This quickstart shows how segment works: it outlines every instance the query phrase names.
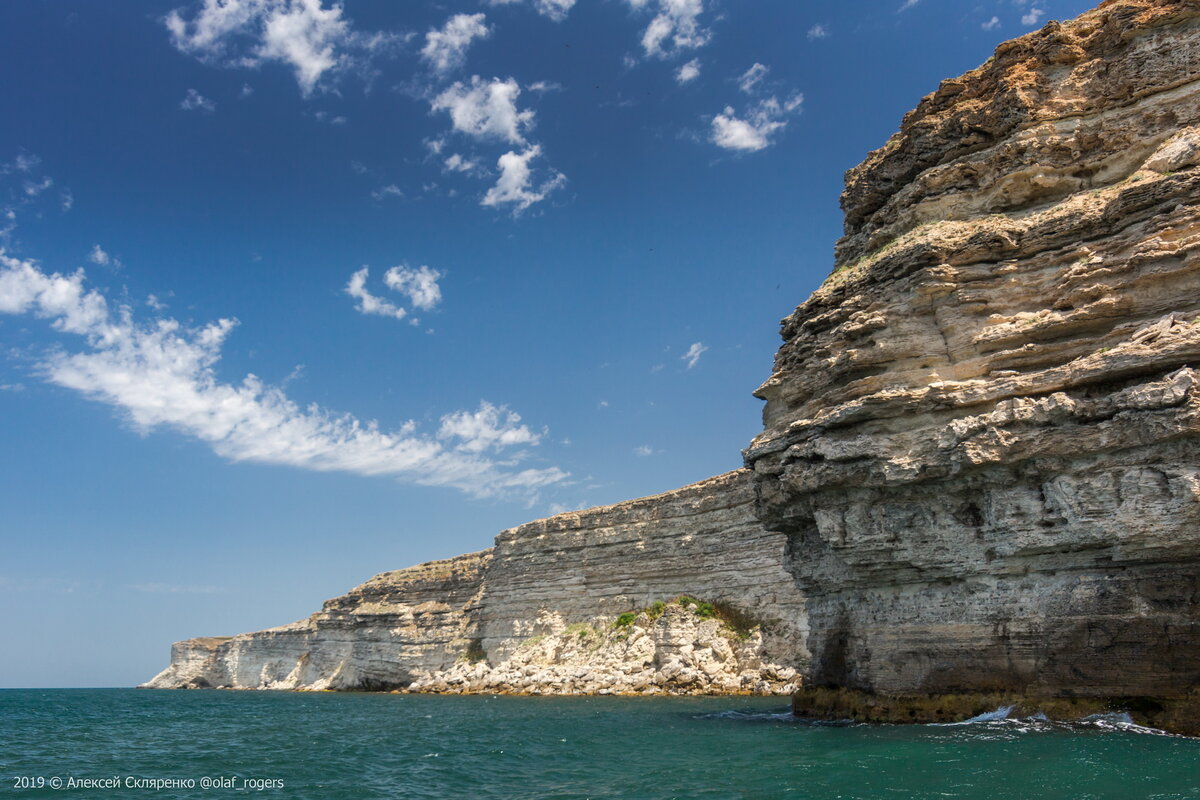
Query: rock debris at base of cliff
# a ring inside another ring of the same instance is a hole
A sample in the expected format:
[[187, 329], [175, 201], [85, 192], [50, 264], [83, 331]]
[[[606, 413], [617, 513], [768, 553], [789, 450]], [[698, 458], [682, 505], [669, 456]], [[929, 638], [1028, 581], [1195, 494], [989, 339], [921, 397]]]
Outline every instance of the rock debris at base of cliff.
[[784, 692], [804, 683], [808, 707], [831, 713], [929, 715], [919, 697], [944, 697], [948, 709], [996, 696], [1135, 698], [1144, 710], [1200, 700], [1200, 1], [1111, 0], [1082, 16], [1004, 43], [982, 67], [943, 83], [904, 118], [899, 132], [845, 177], [845, 228], [831, 276], [784, 323], [773, 373], [755, 394], [766, 401], [763, 431], [742, 454], [747, 468], [658, 496], [532, 522], [501, 534], [492, 550], [378, 576], [299, 624], [225, 639], [194, 639], [174, 645], [171, 665], [148, 685], [538, 692]]

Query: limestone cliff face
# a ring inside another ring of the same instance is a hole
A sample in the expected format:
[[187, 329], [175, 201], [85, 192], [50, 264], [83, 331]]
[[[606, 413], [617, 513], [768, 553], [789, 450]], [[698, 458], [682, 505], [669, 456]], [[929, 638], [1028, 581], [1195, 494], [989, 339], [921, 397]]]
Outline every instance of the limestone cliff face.
[[490, 550], [380, 574], [343, 596], [327, 601], [322, 611], [296, 623], [239, 636], [197, 638], [176, 643], [172, 648], [170, 665], [144, 686], [155, 688], [390, 689], [407, 686], [416, 674], [450, 668], [468, 647], [477, 626], [483, 573], [492, 557]]
[[894, 693], [1024, 689], [1051, 694], [1179, 696], [1200, 685], [1200, 372], [1200, 3], [1167, 0], [1122, 0], [1000, 46], [991, 60], [926, 97], [887, 144], [846, 175], [846, 234], [837, 247], [837, 270], [785, 321], [773, 375], [762, 387], [765, 429], [744, 453], [758, 486], [762, 523], [789, 537], [789, 568], [807, 598], [811, 682]]
[[488, 551], [379, 575], [346, 595], [326, 602], [323, 611], [293, 625], [233, 637], [193, 639], [174, 645], [171, 665], [146, 685], [157, 688], [206, 687], [301, 689], [400, 689], [443, 692], [628, 693], [762, 692], [787, 693], [805, 660], [803, 598], [783, 566], [786, 537], [765, 531], [755, 517], [755, 497], [747, 470], [739, 470], [665, 494], [540, 520], [501, 533]]

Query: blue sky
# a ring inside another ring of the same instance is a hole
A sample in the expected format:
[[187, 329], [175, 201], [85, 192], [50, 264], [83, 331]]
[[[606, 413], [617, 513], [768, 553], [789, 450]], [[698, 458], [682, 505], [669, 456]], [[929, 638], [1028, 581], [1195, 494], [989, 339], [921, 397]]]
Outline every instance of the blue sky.
[[550, 513], [657, 493], [734, 468], [761, 421], [752, 390], [769, 376], [779, 322], [826, 276], [840, 225], [841, 174], [883, 143], [922, 94], [987, 59], [996, 43], [1091, 6], [1069, 0], [737, 2], [730, 0], [466, 0], [434, 3], [300, 0], [90, 3], [17, 1], [0, 4], [0, 249], [0, 543], [0, 597], [10, 645], [0, 650], [0, 686], [132, 685], [165, 665], [171, 640], [252, 630], [298, 619], [376, 572], [487, 547], [498, 530]]

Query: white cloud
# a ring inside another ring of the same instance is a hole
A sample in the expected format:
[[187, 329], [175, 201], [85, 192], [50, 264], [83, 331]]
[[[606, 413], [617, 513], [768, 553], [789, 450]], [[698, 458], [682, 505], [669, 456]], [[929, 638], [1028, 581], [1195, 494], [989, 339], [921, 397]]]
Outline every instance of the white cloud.
[[52, 351], [39, 366], [46, 380], [119, 409], [128, 422], [141, 432], [167, 427], [208, 444], [216, 453], [231, 460], [378, 476], [393, 476], [414, 484], [453, 487], [475, 496], [531, 494], [568, 476], [557, 467], [519, 469], [519, 454], [500, 461], [484, 456], [482, 451], [537, 443], [541, 435], [532, 433], [509, 410], [483, 402], [477, 412], [459, 412], [441, 417], [442, 429], [462, 441], [450, 448], [438, 437], [419, 434], [411, 420], [390, 433], [347, 414], [337, 414], [313, 405], [301, 407], [282, 391], [249, 374], [238, 384], [220, 382], [216, 374], [221, 347], [237, 323], [227, 318], [195, 329], [170, 318], [159, 318], [147, 324], [136, 322], [129, 307], [110, 308], [103, 295], [85, 288], [82, 271], [69, 276], [43, 273], [33, 262], [14, 259], [0, 251], [0, 313], [29, 314], [47, 320], [58, 333], [82, 336], [86, 345], [73, 352], [67, 349]]
[[818, 24], [813, 25], [807, 32], [807, 38], [811, 41], [819, 39], [826, 38], [830, 35], [829, 31], [824, 24]]
[[454, 446], [455, 450], [471, 453], [481, 453], [487, 450], [496, 450], [515, 445], [538, 445], [542, 434], [532, 432], [527, 426], [520, 424], [521, 416], [504, 406], [496, 406], [486, 401], [481, 401], [479, 409], [474, 412], [461, 411], [443, 416], [437, 436], [438, 440], [458, 440]]
[[739, 89], [743, 92], [748, 94], [753, 92], [769, 70], [765, 65], [756, 62], [744, 73], [739, 77], [738, 82]]
[[1045, 13], [1044, 9], [1035, 8], [1031, 8], [1030, 11], [1022, 16], [1021, 21], [1023, 25], [1032, 27], [1037, 25], [1040, 19]]
[[26, 196], [31, 198], [36, 197], [53, 186], [53, 179], [46, 175], [41, 181], [25, 181], [23, 185], [23, 189]]
[[369, 52], [387, 44], [393, 38], [383, 34], [364, 35], [353, 32], [340, 3], [324, 9], [322, 0], [203, 0], [202, 7], [191, 20], [185, 19], [178, 9], [169, 12], [164, 21], [175, 47], [206, 62], [239, 67], [256, 67], [265, 62], [281, 62], [291, 67], [303, 94], [310, 94], [323, 77], [347, 66], [354, 61], [354, 53]]
[[658, 12], [644, 31], [641, 43], [646, 56], [666, 58], [686, 50], [699, 48], [707, 44], [711, 37], [711, 32], [699, 25], [699, 17], [704, 11], [703, 0], [627, 0], [635, 10], [650, 7]]
[[902, 12], [914, 7], [921, 1], [919, 0], [905, 0], [905, 2], [899, 7], [898, 12]]
[[64, 213], [72, 209], [74, 202], [74, 196], [70, 189], [66, 189], [61, 194], [60, 201], [61, 199], [61, 209]]
[[999, 17], [993, 15], [990, 20], [981, 24], [981, 28], [984, 30], [990, 31], [999, 27], [1001, 23]]
[[676, 81], [681, 85], [689, 82], [699, 77], [701, 71], [699, 59], [692, 59], [692, 60], [680, 66], [675, 75]]
[[20, 153], [15, 158], [11, 168], [21, 172], [29, 173], [40, 165], [41, 159], [35, 155]]
[[406, 310], [395, 305], [386, 300], [370, 293], [365, 286], [369, 271], [369, 267], [364, 267], [354, 273], [344, 289], [345, 293], [358, 300], [356, 310], [365, 315], [373, 315], [388, 316], [397, 319], [403, 319], [409, 314]]
[[537, 81], [528, 85], [527, 89], [534, 92], [542, 93], [562, 90], [562, 85], [556, 82], [541, 81]]
[[541, 14], [557, 22], [563, 21], [575, 4], [576, 0], [534, 0], [534, 8]]
[[785, 116], [799, 112], [803, 101], [803, 95], [796, 93], [782, 104], [773, 96], [760, 101], [748, 110], [745, 118], [739, 118], [732, 107], [728, 106], [712, 120], [711, 141], [722, 148], [747, 152], [761, 150], [771, 145], [773, 136], [787, 126]]
[[340, 115], [334, 115], [323, 110], [318, 110], [311, 115], [317, 120], [332, 125], [345, 125], [347, 122], [347, 117]]
[[239, 94], [239, 97], [244, 98], [248, 97], [254, 94], [254, 88], [247, 83], [244, 82]]
[[[532, 5], [538, 13], [557, 22], [563, 21], [575, 4], [576, 0], [533, 0]], [[522, 1], [520, 0], [486, 0], [487, 4], [493, 6], [511, 5]]]
[[443, 162], [446, 170], [454, 172], [470, 173], [476, 171], [479, 167], [478, 161], [466, 158], [459, 154], [455, 153], [447, 157]]
[[654, 454], [654, 449], [647, 445], [642, 445], [634, 448], [634, 454], [640, 457], [648, 457]]
[[432, 111], [447, 111], [456, 130], [479, 139], [500, 139], [515, 144], [524, 144], [524, 131], [532, 126], [534, 119], [534, 111], [517, 111], [516, 100], [520, 93], [520, 87], [514, 79], [501, 80], [497, 78], [485, 82], [478, 76], [473, 76], [469, 85], [458, 81], [438, 95], [432, 102]]
[[403, 266], [394, 266], [385, 273], [384, 282], [391, 289], [406, 295], [413, 307], [424, 310], [429, 310], [435, 307], [442, 299], [441, 291], [437, 281], [444, 275], [424, 265], [414, 269]]
[[485, 22], [485, 15], [481, 13], [476, 14], [457, 14], [449, 18], [441, 30], [431, 29], [426, 35], [426, 42], [421, 51], [421, 56], [436, 72], [443, 73], [461, 66], [464, 62], [467, 49], [476, 38], [485, 38], [491, 33]]
[[709, 348], [700, 342], [696, 342], [691, 345], [684, 355], [681, 356], [681, 360], [686, 361], [686, 369], [692, 369], [698, 362], [702, 354], [708, 350]]
[[378, 202], [390, 196], [403, 197], [404, 193], [396, 184], [389, 184], [372, 191], [371, 195], [374, 200]]
[[557, 171], [535, 188], [532, 182], [532, 174], [529, 162], [541, 154], [541, 145], [534, 145], [519, 154], [514, 151], [507, 152], [498, 159], [500, 175], [494, 187], [490, 188], [482, 200], [480, 205], [496, 207], [504, 205], [511, 205], [514, 214], [519, 214], [531, 205], [542, 200], [551, 192], [565, 183], [566, 176]]
[[180, 103], [180, 108], [187, 111], [198, 110], [208, 113], [215, 111], [216, 105], [214, 101], [201, 95], [195, 88], [189, 88], [186, 96]]
[[104, 250], [99, 244], [95, 244], [88, 255], [88, 260], [92, 263], [100, 266], [111, 267], [119, 270], [123, 265], [121, 261]]

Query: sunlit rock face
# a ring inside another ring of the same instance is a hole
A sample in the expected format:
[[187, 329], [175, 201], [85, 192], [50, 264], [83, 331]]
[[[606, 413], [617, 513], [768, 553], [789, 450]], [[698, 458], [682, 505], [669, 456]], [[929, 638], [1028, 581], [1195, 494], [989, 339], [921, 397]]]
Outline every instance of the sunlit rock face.
[[171, 665], [146, 685], [153, 688], [210, 687], [286, 689], [389, 689], [435, 692], [608, 693], [789, 693], [806, 660], [803, 597], [785, 567], [786, 536], [764, 530], [755, 516], [755, 497], [748, 470], [739, 470], [660, 495], [538, 520], [501, 533], [488, 551], [381, 574], [346, 595], [326, 602], [322, 611], [292, 625], [232, 637], [191, 639], [174, 645]]
[[290, 625], [229, 637], [210, 637], [181, 641], [172, 646], [170, 666], [145, 685], [150, 688], [202, 688], [327, 689], [389, 690], [408, 686], [414, 675], [450, 668], [467, 648], [477, 624], [483, 573], [491, 558], [490, 550], [380, 574], [343, 596], [325, 602], [322, 611]]
[[1026, 689], [1046, 693], [1176, 696], [1200, 685], [1200, 194], [1200, 3], [1122, 0], [1001, 45], [984, 66], [943, 84], [904, 118], [900, 131], [845, 178], [846, 233], [836, 247], [836, 269], [822, 287], [784, 321], [773, 374], [756, 393], [765, 400], [764, 430], [744, 453], [755, 475], [761, 521], [789, 538], [787, 567], [807, 597], [811, 682], [893, 693]]

